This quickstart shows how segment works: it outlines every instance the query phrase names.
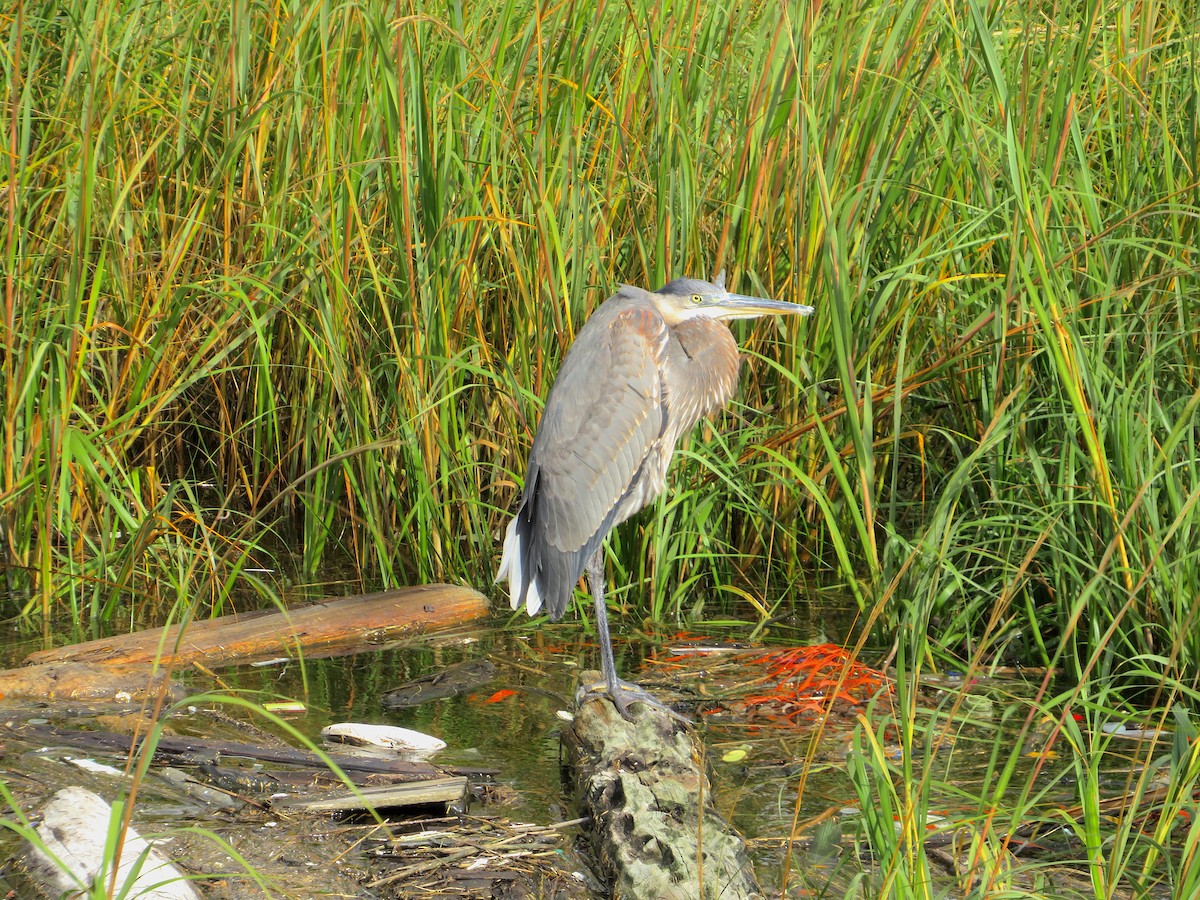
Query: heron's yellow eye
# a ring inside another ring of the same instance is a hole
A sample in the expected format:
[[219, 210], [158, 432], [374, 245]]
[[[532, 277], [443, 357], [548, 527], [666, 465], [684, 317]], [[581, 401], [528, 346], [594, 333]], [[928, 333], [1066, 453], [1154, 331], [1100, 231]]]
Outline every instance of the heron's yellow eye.
[[692, 304], [697, 304], [701, 303], [703, 298], [700, 294], [692, 294], [689, 299]]

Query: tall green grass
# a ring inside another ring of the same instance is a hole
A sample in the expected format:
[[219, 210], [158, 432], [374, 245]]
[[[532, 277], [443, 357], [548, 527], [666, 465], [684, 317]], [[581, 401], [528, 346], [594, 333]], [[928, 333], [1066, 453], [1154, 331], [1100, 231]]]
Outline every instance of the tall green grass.
[[[746, 357], [739, 404], [689, 441], [656, 510], [622, 528], [612, 541], [617, 601], [660, 620], [733, 612], [762, 620], [823, 585], [853, 592], [869, 630], [898, 646], [901, 714], [916, 720], [919, 674], [947, 663], [975, 672], [1012, 658], [1070, 676], [1068, 689], [1048, 677], [1027, 721], [1053, 720], [1077, 775], [1079, 834], [1095, 897], [1125, 887], [1195, 892], [1196, 822], [1195, 705], [1200, 658], [1200, 380], [1200, 24], [1185, 0], [1047, 3], [848, 0], [837, 4], [488, 4], [20, 2], [0, 13], [0, 404], [0, 554], [6, 612], [45, 629], [65, 615], [90, 631], [159, 619], [178, 600], [200, 615], [225, 608], [245, 583], [268, 594], [280, 587], [245, 575], [295, 552], [302, 578], [319, 577], [327, 560], [348, 555], [364, 585], [442, 579], [488, 584], [544, 396], [580, 323], [621, 281], [646, 285], [727, 267], [736, 289], [814, 304], [810, 320], [737, 326]], [[1098, 812], [1101, 724], [1137, 704], [1175, 727], [1170, 750], [1150, 759], [1178, 786], [1151, 805], [1159, 826], [1112, 825]], [[894, 836], [880, 817], [870, 823], [885, 893], [930, 891], [918, 838], [932, 777], [891, 763], [865, 728], [853, 780], [866, 797], [884, 797], [904, 827]], [[998, 756], [979, 797], [978, 858], [1004, 866], [1002, 819], [1042, 814], [1042, 795]], [[928, 739], [909, 728], [900, 737], [906, 755]]]
[[628, 603], [662, 617], [705, 613], [710, 597], [741, 598], [763, 615], [802, 587], [843, 580], [886, 633], [914, 610], [941, 658], [1007, 649], [1080, 672], [1091, 658], [1106, 671], [1149, 653], [1166, 675], [1195, 670], [1197, 586], [1197, 275], [1199, 36], [1187, 4], [1172, 0], [1123, 7], [922, 2], [760, 5], [472, 5], [21, 3], [3, 15], [0, 186], [4, 207], [0, 519], [10, 612], [91, 622], [148, 618], [145, 602], [182, 596], [220, 606], [241, 569], [288, 541], [311, 577], [330, 553], [349, 553], [365, 582], [489, 578], [504, 517], [515, 501], [542, 398], [580, 322], [620, 281], [647, 284], [728, 267], [737, 288], [815, 304], [811, 320], [738, 326], [748, 357], [739, 406], [691, 440], [657, 513], [624, 528], [612, 545]]

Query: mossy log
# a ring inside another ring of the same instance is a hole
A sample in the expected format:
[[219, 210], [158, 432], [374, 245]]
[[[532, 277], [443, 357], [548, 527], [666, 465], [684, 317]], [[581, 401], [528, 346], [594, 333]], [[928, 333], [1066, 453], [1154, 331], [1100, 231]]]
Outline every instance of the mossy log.
[[[606, 697], [590, 696], [577, 706], [573, 725], [563, 732], [579, 802], [590, 815], [590, 838], [597, 857], [613, 887], [614, 900], [695, 900], [699, 898], [729, 900], [761, 897], [743, 839], [722, 819], [711, 801], [710, 784], [703, 767], [703, 748], [690, 728], [661, 711], [635, 703], [633, 723], [625, 720]], [[598, 674], [583, 673], [584, 683], [597, 683]]]

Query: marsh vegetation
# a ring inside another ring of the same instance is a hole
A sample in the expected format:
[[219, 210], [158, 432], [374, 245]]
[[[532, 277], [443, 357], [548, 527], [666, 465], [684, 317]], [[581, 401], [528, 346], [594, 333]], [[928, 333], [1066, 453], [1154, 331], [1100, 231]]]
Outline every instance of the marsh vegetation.
[[[947, 726], [919, 716], [921, 674], [1018, 662], [1046, 673], [1017, 716], [1024, 736], [1049, 720], [1077, 803], [1047, 807], [1037, 775], [1007, 762], [1008, 738], [963, 804], [979, 863], [963, 894], [1036, 891], [1038, 874], [1005, 854], [1014, 825], [1044, 815], [1078, 836], [1078, 865], [1093, 896], [1193, 896], [1200, 888], [1195, 720], [1200, 662], [1200, 259], [1200, 24], [1185, 0], [1035, 4], [926, 1], [756, 4], [302, 3], [20, 2], [0, 13], [0, 404], [0, 548], [5, 616], [58, 641], [175, 616], [225, 613], [237, 591], [278, 597], [283, 550], [296, 554], [294, 579], [318, 582], [328, 559], [350, 559], [362, 588], [434, 580], [489, 584], [542, 401], [579, 324], [621, 282], [658, 286], [672, 276], [729, 270], [732, 289], [815, 305], [812, 319], [738, 328], [747, 363], [737, 404], [687, 442], [657, 508], [622, 527], [610, 544], [614, 604], [640, 620], [763, 622], [833, 590], [855, 598], [863, 640], [895, 646], [899, 763], [863, 720], [854, 784], [888, 798], [900, 829], [875, 821], [869, 892], [929, 893], [922, 839], [932, 775], [913, 761]], [[1121, 815], [1101, 811], [1099, 785], [1112, 723], [1135, 719], [1163, 731], [1142, 747]]]

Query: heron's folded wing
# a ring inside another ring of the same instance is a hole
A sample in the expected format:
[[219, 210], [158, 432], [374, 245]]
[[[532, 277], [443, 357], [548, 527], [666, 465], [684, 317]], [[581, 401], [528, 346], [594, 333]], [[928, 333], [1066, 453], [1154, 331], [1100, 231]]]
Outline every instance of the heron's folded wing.
[[596, 314], [579, 334], [552, 388], [533, 450], [540, 472], [538, 520], [544, 542], [562, 552], [590, 554], [614, 523], [613, 514], [663, 430], [661, 369], [668, 336], [666, 325], [656, 311], [646, 306], [621, 309], [611, 316]]

